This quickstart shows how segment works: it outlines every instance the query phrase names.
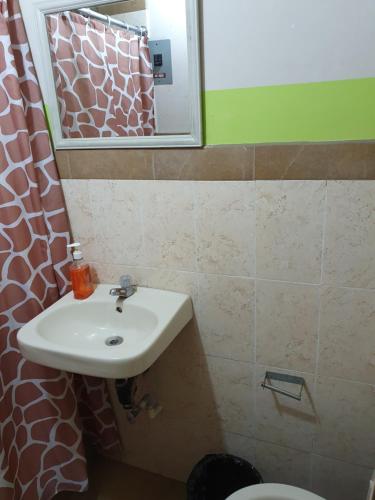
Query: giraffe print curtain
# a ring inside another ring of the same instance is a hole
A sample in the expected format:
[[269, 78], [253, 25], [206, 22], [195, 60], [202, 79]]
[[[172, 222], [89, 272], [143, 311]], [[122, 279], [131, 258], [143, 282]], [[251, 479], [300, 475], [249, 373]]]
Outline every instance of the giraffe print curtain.
[[69, 11], [61, 13], [46, 16], [46, 20], [60, 112], [63, 136], [69, 138], [144, 136], [154, 135], [154, 88], [153, 73], [147, 37], [139, 37], [133, 32], [111, 27], [99, 22]]
[[118, 444], [115, 423], [103, 380], [75, 376], [28, 362], [22, 356], [18, 348], [16, 334], [20, 327], [55, 301], [68, 290], [67, 270], [69, 263], [66, 246], [69, 240], [68, 223], [62, 192], [48, 136], [38, 84], [17, 0], [0, 0], [0, 253], [0, 500], [49, 500], [60, 490], [83, 491], [87, 484], [86, 463], [82, 441], [82, 428], [91, 434], [90, 441], [107, 451], [114, 450]]

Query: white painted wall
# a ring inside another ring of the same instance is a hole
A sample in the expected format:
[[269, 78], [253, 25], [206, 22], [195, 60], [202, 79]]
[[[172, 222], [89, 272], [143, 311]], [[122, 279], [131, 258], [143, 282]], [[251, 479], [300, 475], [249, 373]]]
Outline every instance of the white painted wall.
[[375, 76], [375, 0], [202, 0], [204, 17], [205, 79], [206, 90], [337, 80]]
[[145, 10], [139, 10], [141, 11], [128, 12], [121, 14], [112, 15], [111, 17], [118, 19], [126, 23], [131, 24], [137, 26], [147, 26], [147, 11]]
[[155, 86], [156, 116], [157, 132], [162, 134], [171, 133], [190, 133], [191, 123], [189, 104], [188, 71], [186, 33], [186, 11], [185, 0], [147, 0], [147, 4], [149, 36], [151, 40], [166, 39], [171, 39], [173, 81], [172, 85]]

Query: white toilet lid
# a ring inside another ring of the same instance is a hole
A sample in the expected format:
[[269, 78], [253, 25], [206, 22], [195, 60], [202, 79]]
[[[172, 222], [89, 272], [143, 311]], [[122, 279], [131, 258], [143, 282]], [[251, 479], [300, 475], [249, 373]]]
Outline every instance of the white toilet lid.
[[273, 483], [266, 483], [248, 487], [240, 490], [232, 494], [227, 500], [326, 500], [321, 497], [314, 494], [303, 489], [286, 485]]

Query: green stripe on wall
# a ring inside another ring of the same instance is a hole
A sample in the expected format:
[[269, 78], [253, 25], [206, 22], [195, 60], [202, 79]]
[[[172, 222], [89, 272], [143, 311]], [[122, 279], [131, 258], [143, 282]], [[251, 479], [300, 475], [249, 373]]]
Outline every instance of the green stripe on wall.
[[203, 97], [204, 106], [205, 144], [230, 144], [253, 143], [357, 140], [375, 140], [375, 78], [364, 79], [346, 80], [326, 82], [250, 88], [206, 91]]

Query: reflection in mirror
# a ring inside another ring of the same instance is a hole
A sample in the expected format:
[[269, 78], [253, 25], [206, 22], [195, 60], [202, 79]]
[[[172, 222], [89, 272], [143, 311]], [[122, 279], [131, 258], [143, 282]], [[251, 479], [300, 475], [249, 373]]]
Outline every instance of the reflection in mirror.
[[185, 0], [127, 0], [114, 3], [49, 14], [45, 16], [63, 137], [75, 138], [154, 136], [169, 134], [190, 134], [191, 116], [189, 106], [187, 37]]

